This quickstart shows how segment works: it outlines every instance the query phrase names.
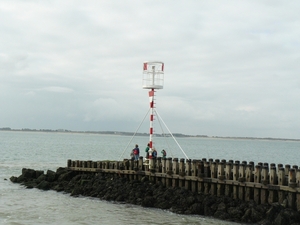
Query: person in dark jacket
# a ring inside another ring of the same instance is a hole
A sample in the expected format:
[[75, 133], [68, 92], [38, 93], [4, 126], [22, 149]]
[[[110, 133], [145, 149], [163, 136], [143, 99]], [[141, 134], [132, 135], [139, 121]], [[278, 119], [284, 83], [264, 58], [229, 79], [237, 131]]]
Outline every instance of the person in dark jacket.
[[156, 158], [157, 156], [157, 152], [155, 148], [151, 149], [153, 150], [152, 153], [152, 158]]
[[146, 149], [145, 148], [146, 155], [146, 159], [150, 158], [149, 157], [149, 153], [150, 145], [148, 142]]
[[166, 152], [164, 149], [160, 152], [162, 153], [162, 158], [166, 158], [167, 153]]

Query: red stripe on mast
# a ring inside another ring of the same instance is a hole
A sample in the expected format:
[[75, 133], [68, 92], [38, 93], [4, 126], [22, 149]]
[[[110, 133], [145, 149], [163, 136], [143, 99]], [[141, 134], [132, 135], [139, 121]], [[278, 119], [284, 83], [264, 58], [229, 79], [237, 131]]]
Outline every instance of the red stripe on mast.
[[154, 95], [154, 91], [152, 90], [153, 91], [149, 91], [149, 97], [153, 97]]
[[154, 119], [154, 115], [150, 115], [150, 121], [153, 121]]

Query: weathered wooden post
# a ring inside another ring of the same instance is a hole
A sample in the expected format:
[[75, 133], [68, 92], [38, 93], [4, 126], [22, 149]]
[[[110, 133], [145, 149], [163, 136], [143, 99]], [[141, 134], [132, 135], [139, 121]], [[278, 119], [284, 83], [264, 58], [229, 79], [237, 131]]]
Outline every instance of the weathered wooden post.
[[[285, 168], [281, 167], [279, 167], [278, 172], [278, 185], [283, 186], [287, 185], [286, 184], [285, 177]], [[279, 190], [278, 193], [278, 201], [281, 205], [282, 204], [285, 198], [285, 195], [284, 191]]]
[[[300, 171], [299, 167], [296, 171], [296, 180], [297, 188], [300, 188]], [[296, 200], [296, 206], [298, 213], [300, 210], [300, 193], [298, 192], [297, 191]]]
[[[166, 173], [169, 175], [167, 176], [172, 176], [173, 172], [172, 167], [172, 158], [167, 158], [166, 163]], [[166, 186], [168, 187], [172, 186], [172, 178], [166, 178]]]
[[172, 167], [172, 158], [167, 158], [166, 163], [166, 174], [167, 172], [170, 176], [173, 172]]
[[191, 169], [191, 175], [193, 178], [192, 182], [191, 183], [191, 188], [192, 192], [196, 192], [197, 190], [197, 182], [194, 180], [197, 176], [197, 160], [192, 160]]
[[187, 159], [186, 161], [185, 168], [185, 175], [187, 176], [191, 176], [192, 170], [191, 172], [192, 168], [191, 170], [191, 164], [192, 160], [191, 159]]
[[[133, 163], [133, 169], [134, 171], [138, 171], [139, 169], [139, 158], [138, 160], [134, 160]], [[111, 164], [111, 163], [110, 162], [110, 164]]]
[[138, 162], [138, 170], [143, 171], [144, 170], [143, 166], [144, 168], [143, 163], [143, 156], [140, 156]]
[[[289, 182], [288, 185], [290, 188], [296, 188], [297, 184], [296, 183], [296, 172], [294, 168], [293, 168], [289, 170], [288, 181]], [[294, 192], [288, 192], [288, 204], [289, 208], [295, 209], [296, 195], [296, 193]]]
[[[246, 165], [245, 174], [245, 178], [247, 183], [253, 182], [253, 165], [249, 163], [250, 164]], [[251, 201], [249, 200], [253, 199], [253, 188], [248, 186], [246, 187], [245, 188], [245, 201]]]
[[[172, 166], [173, 170], [173, 174], [176, 175], [178, 175], [179, 171], [179, 169], [178, 158], [174, 158], [173, 160], [173, 164]], [[177, 187], [178, 185], [178, 178], [173, 177], [172, 181], [172, 185], [173, 187]]]
[[144, 164], [144, 171], [149, 171], [149, 159], [147, 158], [145, 158], [145, 160], [143, 164]]
[[81, 167], [86, 168], [87, 168], [87, 161], [83, 161], [83, 166]]
[[198, 161], [197, 166], [197, 177], [203, 180], [199, 181], [198, 180], [197, 186], [198, 192], [204, 193], [205, 191], [203, 179], [204, 175], [204, 162], [206, 161]]
[[210, 163], [211, 159], [209, 162], [204, 162], [204, 175], [203, 179], [204, 185], [204, 192], [205, 194], [209, 194], [210, 188], [209, 178], [211, 177], [210, 170]]
[[[255, 166], [254, 175], [254, 181], [255, 185], [259, 184], [261, 180], [261, 165], [257, 165]], [[262, 188], [258, 187], [254, 187], [254, 201], [258, 204], [260, 204], [260, 189]]]
[[[123, 160], [124, 166], [124, 170], [127, 170], [125, 171], [129, 170], [129, 160]], [[103, 162], [101, 162], [102, 167], [103, 169]]]
[[102, 162], [101, 161], [97, 161], [97, 169], [101, 169], [102, 167]]
[[218, 165], [218, 171], [217, 169], [218, 173], [217, 172], [218, 176], [218, 179], [223, 181], [225, 178], [225, 172], [224, 168], [225, 170], [224, 163], [225, 162], [220, 162]]
[[[161, 163], [161, 173], [164, 174], [166, 174], [166, 160], [168, 160], [166, 158], [162, 158]], [[162, 177], [161, 180], [164, 186], [166, 186], [166, 178], [167, 180], [166, 175], [164, 176], [166, 177]]]
[[[129, 170], [133, 170], [134, 168], [134, 160], [130, 159], [132, 160], [129, 160]], [[107, 162], [106, 163], [107, 165]]]
[[[212, 162], [210, 167], [211, 169], [211, 176], [209, 177], [213, 178], [217, 178], [217, 164], [216, 162]], [[217, 193], [217, 185], [215, 183], [211, 183], [210, 194], [212, 195], [216, 195]]]
[[[271, 164], [270, 170], [269, 183], [272, 185], [276, 185], [278, 180], [276, 171], [276, 167], [275, 164]], [[275, 189], [274, 191], [274, 188], [269, 189], [268, 203], [271, 204], [275, 202], [276, 202], [276, 200], [277, 194]]]
[[285, 164], [285, 176], [287, 176], [288, 178], [289, 172], [289, 171], [291, 167], [288, 163], [286, 166]]
[[[233, 166], [232, 165], [232, 161], [231, 163], [230, 161], [226, 163], [225, 170], [225, 179], [228, 180], [233, 180], [232, 170]], [[233, 190], [233, 186], [229, 184], [226, 184], [225, 187], [225, 196], [233, 197], [232, 196]]]
[[73, 160], [69, 159], [67, 161], [67, 166], [69, 169], [72, 165], [72, 161]]
[[204, 173], [204, 165], [205, 161], [198, 161], [197, 166], [197, 175], [198, 177], [203, 178], [205, 176]]
[[243, 164], [247, 161], [243, 161], [243, 163], [239, 165], [239, 175], [238, 179], [239, 183], [238, 193], [239, 199], [244, 200], [245, 196], [244, 191], [245, 193], [244, 182], [246, 181], [245, 174], [245, 168], [246, 164]]
[[233, 171], [233, 181], [235, 181], [234, 183], [235, 185], [233, 187], [233, 197], [234, 199], [238, 199], [239, 195], [238, 197], [238, 188], [237, 184], [239, 173], [238, 174], [239, 165], [239, 161], [235, 161], [235, 163], [234, 163], [232, 171]]
[[87, 163], [87, 168], [91, 168], [92, 161], [90, 160], [88, 160]]
[[156, 169], [155, 167], [156, 172], [161, 172], [162, 171], [162, 167], [161, 163], [162, 159], [161, 157], [157, 157], [156, 160]]
[[[143, 160], [143, 156], [140, 156], [138, 162], [138, 168], [137, 166], [138, 171], [143, 171], [144, 169]], [[140, 174], [138, 176], [138, 180], [141, 180], [143, 176]]]
[[109, 169], [110, 162], [109, 161], [105, 161], [105, 169]]
[[[225, 180], [224, 164], [224, 162], [220, 162], [218, 165], [218, 179], [222, 182]], [[217, 185], [217, 196], [221, 196], [224, 195], [224, 185], [223, 183], [219, 183]]]
[[185, 179], [184, 181], [185, 177], [185, 159], [183, 158], [181, 158], [179, 164], [179, 177], [180, 175], [179, 180], [179, 187], [184, 187]]
[[114, 164], [115, 166], [114, 162], [109, 162], [109, 169], [114, 169]]
[[[264, 186], [268, 184], [269, 183], [268, 170], [268, 165], [267, 167], [265, 163], [264, 165], [261, 172], [261, 182]], [[263, 204], [267, 203], [268, 195], [268, 191], [264, 188], [262, 188], [261, 191], [261, 195], [260, 200], [262, 205]]]
[[[120, 168], [120, 162], [119, 161], [115, 161], [115, 163], [113, 164], [115, 164], [114, 168], [117, 170], [121, 169]], [[97, 161], [96, 163], [96, 169], [97, 167]]]
[[[189, 159], [186, 160], [185, 169], [185, 176], [186, 176], [190, 177], [191, 175], [191, 160]], [[190, 179], [186, 177], [185, 180], [185, 189], [190, 190], [191, 190], [191, 183]]]
[[225, 168], [225, 179], [228, 180], [233, 180], [232, 167], [233, 169], [233, 162], [230, 161], [230, 160], [226, 163]]
[[[124, 163], [124, 168], [127, 173], [125, 175], [126, 178], [129, 179], [130, 179], [131, 175], [129, 174], [130, 166], [130, 161], [132, 160], [125, 160], [123, 161]], [[104, 170], [105, 166], [105, 162], [102, 162], [102, 167]]]
[[152, 173], [154, 169], [155, 171], [155, 159], [151, 158], [150, 160], [149, 158], [149, 171], [152, 171]]
[[155, 174], [157, 165], [157, 159], [155, 158], [153, 158], [149, 160], [149, 170], [151, 173], [149, 177], [150, 180], [154, 183], [156, 183], [156, 178]]
[[162, 166], [162, 171], [160, 172], [165, 173], [166, 173], [166, 161], [167, 159], [166, 158], [162, 158], [161, 164]]
[[108, 164], [107, 161], [102, 161], [102, 169], [104, 169], [108, 168]]
[[293, 165], [292, 168], [294, 168], [296, 171], [298, 168], [298, 166], [297, 165]]

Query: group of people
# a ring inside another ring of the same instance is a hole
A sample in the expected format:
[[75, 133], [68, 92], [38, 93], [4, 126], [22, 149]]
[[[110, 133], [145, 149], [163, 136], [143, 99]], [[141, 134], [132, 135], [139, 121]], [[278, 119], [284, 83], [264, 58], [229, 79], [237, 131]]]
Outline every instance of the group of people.
[[[152, 147], [152, 149], [150, 149], [150, 145], [149, 142], [145, 150], [146, 154], [146, 159], [152, 159], [157, 157], [157, 152], [155, 148], [156, 147]], [[140, 151], [138, 145], [136, 144], [134, 149], [132, 151], [130, 155], [133, 160], [138, 160], [140, 155]], [[161, 151], [162, 157], [162, 158], [166, 158], [167, 153], [166, 152], [164, 149]]]

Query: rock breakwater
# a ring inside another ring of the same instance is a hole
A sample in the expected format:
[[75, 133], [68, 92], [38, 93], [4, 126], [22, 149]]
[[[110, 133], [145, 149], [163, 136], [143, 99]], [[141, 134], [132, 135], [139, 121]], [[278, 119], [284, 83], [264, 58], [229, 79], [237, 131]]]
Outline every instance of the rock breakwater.
[[201, 193], [195, 193], [179, 187], [164, 187], [162, 183], [152, 183], [146, 175], [140, 180], [128, 180], [127, 178], [107, 173], [81, 173], [69, 170], [61, 167], [54, 171], [49, 170], [45, 173], [44, 171], [22, 168], [22, 174], [18, 177], [13, 176], [9, 179], [15, 183], [19, 183], [29, 188], [36, 188], [44, 190], [54, 190], [60, 192], [70, 193], [71, 196], [86, 196], [98, 198], [102, 200], [121, 202], [138, 205], [145, 207], [153, 207], [166, 210], [180, 214], [193, 214], [213, 217], [222, 220], [255, 224], [273, 225], [300, 225], [300, 212], [295, 211], [286, 207], [286, 204], [273, 203], [272, 205], [259, 205], [252, 201], [246, 202], [225, 196], [218, 197]]

